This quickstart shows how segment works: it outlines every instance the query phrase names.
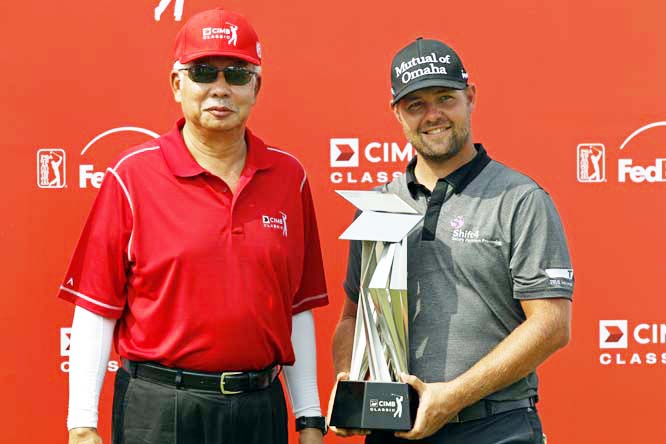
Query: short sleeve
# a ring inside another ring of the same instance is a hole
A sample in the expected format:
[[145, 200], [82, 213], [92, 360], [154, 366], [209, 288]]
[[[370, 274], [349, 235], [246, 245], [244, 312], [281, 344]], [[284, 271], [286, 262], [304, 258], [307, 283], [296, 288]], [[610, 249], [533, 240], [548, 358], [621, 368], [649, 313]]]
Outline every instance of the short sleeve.
[[129, 262], [128, 253], [132, 230], [132, 211], [122, 183], [113, 170], [108, 170], [91, 210], [75, 250], [59, 292], [57, 296], [102, 316], [116, 319], [120, 317], [124, 309], [126, 297], [126, 287]]
[[572, 298], [574, 282], [573, 270], [562, 223], [555, 207], [548, 194], [543, 189], [535, 189], [523, 197], [518, 204], [512, 220], [510, 270], [513, 282], [514, 298], [521, 299], [558, 298]]
[[304, 256], [303, 269], [300, 286], [294, 298], [292, 308], [292, 313], [295, 314], [328, 304], [328, 298], [320, 243], [316, 219], [312, 197], [308, 181], [305, 181], [301, 194], [303, 213], [304, 241]]

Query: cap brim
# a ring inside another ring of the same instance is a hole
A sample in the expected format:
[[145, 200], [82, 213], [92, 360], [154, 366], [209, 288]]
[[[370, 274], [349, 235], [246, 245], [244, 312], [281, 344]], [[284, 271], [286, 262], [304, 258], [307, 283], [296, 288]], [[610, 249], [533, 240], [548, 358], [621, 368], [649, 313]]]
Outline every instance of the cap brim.
[[411, 84], [399, 91], [393, 99], [391, 105], [395, 104], [405, 96], [417, 90], [430, 87], [435, 87], [437, 86], [461, 90], [467, 88], [467, 83], [446, 79], [437, 78], [433, 79], [424, 79]]
[[179, 63], [185, 64], [197, 59], [214, 56], [220, 56], [231, 57], [246, 61], [255, 65], [261, 65], [261, 60], [257, 58], [245, 54], [232, 51], [218, 50], [207, 50], [205, 51], [201, 51], [189, 54], [186, 56], [180, 58]]

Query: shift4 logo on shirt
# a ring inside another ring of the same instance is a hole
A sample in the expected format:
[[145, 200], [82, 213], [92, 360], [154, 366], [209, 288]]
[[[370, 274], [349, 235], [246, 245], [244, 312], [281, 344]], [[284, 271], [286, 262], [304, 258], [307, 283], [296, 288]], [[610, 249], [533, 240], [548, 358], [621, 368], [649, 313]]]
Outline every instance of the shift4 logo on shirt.
[[480, 230], [476, 229], [463, 229], [465, 222], [464, 216], [460, 215], [457, 215], [449, 222], [452, 229], [451, 234], [451, 240], [456, 242], [467, 243], [471, 244], [476, 243], [493, 245], [498, 247], [502, 245], [502, 241], [495, 239], [488, 239], [481, 236]]

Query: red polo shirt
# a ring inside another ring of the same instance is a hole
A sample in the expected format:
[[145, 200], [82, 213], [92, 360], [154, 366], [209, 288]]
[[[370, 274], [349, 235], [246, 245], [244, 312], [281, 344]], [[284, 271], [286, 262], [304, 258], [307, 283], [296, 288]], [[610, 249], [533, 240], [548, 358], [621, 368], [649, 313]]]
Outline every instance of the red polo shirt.
[[290, 364], [295, 361], [290, 339], [292, 314], [328, 304], [319, 240], [311, 195], [305, 172], [299, 161], [286, 152], [269, 147], [247, 130], [248, 155], [236, 192], [232, 194], [222, 180], [203, 169], [193, 158], [184, 144], [180, 131], [184, 123], [182, 118], [173, 130], [158, 139], [124, 152], [107, 172], [87, 221], [58, 296], [103, 316], [118, 319], [114, 337], [116, 349], [121, 356], [134, 360], [148, 360], [179, 368], [207, 371], [262, 369], [272, 363]]

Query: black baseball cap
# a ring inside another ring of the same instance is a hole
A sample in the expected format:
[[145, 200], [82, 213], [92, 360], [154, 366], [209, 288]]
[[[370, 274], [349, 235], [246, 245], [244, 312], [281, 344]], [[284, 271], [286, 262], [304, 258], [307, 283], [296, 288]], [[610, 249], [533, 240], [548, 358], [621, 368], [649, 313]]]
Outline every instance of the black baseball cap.
[[391, 82], [392, 104], [396, 103], [406, 95], [419, 89], [436, 86], [458, 89], [465, 89], [468, 84], [467, 80], [468, 76], [459, 57], [454, 50], [444, 43], [439, 41], [418, 37], [415, 41], [400, 50], [393, 59], [391, 67]]

